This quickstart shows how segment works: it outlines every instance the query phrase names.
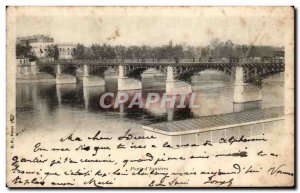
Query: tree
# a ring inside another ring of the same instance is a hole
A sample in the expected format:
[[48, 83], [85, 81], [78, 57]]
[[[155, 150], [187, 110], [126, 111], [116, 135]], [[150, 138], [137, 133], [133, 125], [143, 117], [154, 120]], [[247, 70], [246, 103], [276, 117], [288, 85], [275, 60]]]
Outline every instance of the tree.
[[89, 48], [84, 49], [84, 55], [82, 59], [86, 59], [91, 60], [96, 59], [95, 56], [95, 55], [91, 47], [87, 47]]
[[37, 58], [32, 50], [32, 48], [27, 40], [26, 43], [20, 43], [16, 44], [16, 56], [19, 57], [26, 57], [30, 59], [30, 61], [36, 60]]
[[141, 58], [142, 59], [151, 58], [151, 48], [148, 46], [143, 45], [140, 49], [141, 53], [140, 59]]
[[201, 48], [201, 57], [202, 59], [210, 57], [209, 56], [209, 51], [208, 47], [205, 47]]
[[190, 58], [195, 58], [195, 48], [191, 46], [186, 46], [184, 50], [184, 58], [187, 58], [192, 59]]
[[126, 58], [126, 52], [127, 48], [125, 46], [119, 45], [120, 46], [115, 46], [114, 51], [117, 58], [121, 58], [122, 59]]
[[55, 59], [56, 61], [59, 57], [59, 50], [57, 45], [48, 45], [47, 47], [46, 54], [47, 56]]
[[162, 59], [163, 59], [163, 55], [161, 51], [163, 49], [160, 47], [154, 47], [152, 50], [153, 54], [153, 58], [159, 61]]
[[75, 48], [73, 48], [72, 53], [72, 57], [75, 59], [85, 59], [85, 49], [84, 45], [80, 44], [77, 44]]
[[[88, 53], [91, 55], [87, 57], [90, 57], [90, 59], [99, 59], [103, 58], [101, 56], [101, 46], [98, 44], [92, 44], [91, 48], [89, 49], [87, 53]], [[91, 53], [88, 52], [90, 51]]]
[[100, 54], [103, 59], [115, 59], [116, 57], [115, 51], [114, 51], [113, 47], [109, 45], [103, 44], [102, 46], [101, 53], [102, 54]]
[[185, 53], [186, 54], [183, 50], [183, 47], [180, 45], [176, 45], [175, 47], [174, 45], [173, 52], [172, 50], [174, 57], [174, 58], [177, 62], [180, 58], [186, 58], [186, 57]]

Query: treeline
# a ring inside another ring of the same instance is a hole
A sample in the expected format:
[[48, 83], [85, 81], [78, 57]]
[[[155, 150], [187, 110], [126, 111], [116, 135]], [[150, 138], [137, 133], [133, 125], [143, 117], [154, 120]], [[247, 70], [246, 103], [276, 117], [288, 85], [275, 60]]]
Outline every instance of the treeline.
[[242, 57], [246, 58], [259, 57], [275, 57], [278, 52], [276, 51], [283, 51], [283, 47], [264, 46], [252, 45], [244, 45], [234, 44], [232, 41], [228, 40], [224, 42], [223, 42], [218, 39], [213, 39], [208, 46], [201, 49], [201, 55], [205, 57], [220, 58]]
[[197, 54], [195, 48], [190, 46], [185, 47], [181, 45], [177, 45], [173, 46], [172, 44], [162, 46], [152, 47], [144, 45], [142, 46], [128, 46], [128, 47], [120, 45], [116, 46], [113, 46], [105, 44], [101, 45], [97, 44], [93, 44], [93, 45], [89, 47], [85, 47], [81, 44], [77, 44], [77, 45], [72, 51], [72, 57], [75, 59], [117, 59], [115, 58], [124, 59], [158, 59], [156, 60], [165, 59], [171, 59], [190, 58], [194, 58]]
[[[196, 47], [178, 44], [173, 45], [172, 41], [167, 45], [152, 47], [144, 45], [142, 46], [123, 46], [121, 45], [113, 46], [106, 44], [93, 44], [87, 47], [82, 44], [77, 44], [75, 48], [72, 51], [72, 57], [75, 59], [87, 59], [91, 60], [104, 59], [157, 59], [155, 60], [168, 59], [174, 60], [183, 59], [198, 59], [205, 60], [209, 58], [219, 59], [221, 58], [242, 57], [246, 58], [255, 57], [274, 57], [277, 51], [283, 51], [282, 47], [247, 45], [234, 44], [232, 41], [228, 40], [224, 42], [214, 38], [209, 45], [200, 47], [201, 46]], [[32, 48], [29, 43], [24, 44], [16, 44], [16, 55], [36, 59], [35, 53], [32, 50]], [[47, 47], [45, 56], [57, 59], [59, 58], [59, 51], [57, 45], [52, 45]]]
[[276, 51], [283, 50], [283, 48], [277, 47], [268, 46], [246, 45], [241, 45], [235, 44], [229, 40], [224, 42], [214, 39], [208, 46], [202, 47], [197, 47], [182, 45], [174, 45], [171, 43], [168, 45], [153, 47], [142, 45], [144, 46], [128, 46], [128, 47], [120, 45], [117, 46], [95, 44], [89, 47], [79, 44], [73, 49], [72, 53], [73, 59], [91, 59], [89, 60], [99, 59], [155, 59], [159, 60], [164, 59], [169, 59], [176, 60], [184, 58], [189, 59], [195, 58], [196, 59], [221, 58], [242, 57], [248, 58], [251, 57], [265, 57], [263, 56], [271, 57], [275, 56]]

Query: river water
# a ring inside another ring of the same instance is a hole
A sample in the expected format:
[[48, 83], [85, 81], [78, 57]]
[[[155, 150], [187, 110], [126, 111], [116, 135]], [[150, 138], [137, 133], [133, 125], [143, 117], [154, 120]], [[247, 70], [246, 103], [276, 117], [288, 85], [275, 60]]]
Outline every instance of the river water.
[[[141, 125], [146, 125], [159, 122], [184, 119], [195, 117], [213, 115], [233, 112], [233, 81], [218, 72], [212, 71], [204, 71], [192, 78], [192, 87], [193, 93], [196, 93], [196, 102], [199, 107], [195, 109], [185, 108], [181, 109], [165, 108], [161, 108], [159, 103], [151, 105], [150, 108], [127, 108], [128, 104], [122, 105], [117, 109], [112, 108], [106, 109], [101, 108], [99, 104], [99, 99], [102, 94], [109, 91], [117, 94], [117, 81], [116, 77], [106, 77], [106, 86], [82, 88], [82, 83], [64, 85], [57, 85], [54, 83], [45, 83], [17, 84], [17, 132], [21, 132], [26, 130], [27, 133], [36, 132], [50, 132], [57, 129], [80, 130], [97, 130], [101, 129], [104, 133], [109, 133], [112, 135], [118, 135], [128, 128], [132, 128], [134, 132], [141, 133]], [[283, 101], [284, 78], [283, 73], [272, 76], [264, 81], [262, 89], [262, 108], [266, 108], [279, 106], [283, 106]], [[164, 83], [162, 79], [153, 79], [150, 81], [142, 80], [143, 89], [134, 91], [128, 92], [131, 97], [136, 93], [141, 93], [145, 101], [148, 92], [155, 92], [161, 95], [164, 93], [163, 87]], [[158, 85], [156, 88], [152, 85]]]

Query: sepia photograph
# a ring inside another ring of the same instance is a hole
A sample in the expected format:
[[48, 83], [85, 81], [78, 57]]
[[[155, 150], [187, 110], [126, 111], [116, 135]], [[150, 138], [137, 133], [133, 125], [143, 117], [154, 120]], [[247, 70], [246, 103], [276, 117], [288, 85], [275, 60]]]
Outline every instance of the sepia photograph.
[[294, 48], [294, 7], [202, 7], [198, 6], [172, 7], [121, 7], [111, 7], [7, 6], [6, 11], [6, 184], [9, 188], [229, 188], [278, 187], [293, 188], [295, 184], [295, 156], [294, 83], [295, 79]]

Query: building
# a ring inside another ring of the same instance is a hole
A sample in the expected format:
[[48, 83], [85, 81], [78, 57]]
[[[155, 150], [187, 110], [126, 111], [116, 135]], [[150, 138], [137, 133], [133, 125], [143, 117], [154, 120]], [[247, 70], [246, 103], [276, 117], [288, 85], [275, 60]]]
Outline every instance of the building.
[[31, 78], [36, 76], [37, 69], [36, 68], [36, 62], [31, 62], [30, 63], [29, 58], [23, 57], [17, 57], [16, 60], [17, 70], [16, 74], [17, 78]]
[[53, 44], [54, 40], [52, 37], [51, 37], [47, 35], [32, 35], [34, 36], [18, 37], [17, 39], [17, 43], [24, 43], [28, 42], [30, 43], [45, 42], [52, 42]]
[[[29, 44], [32, 48], [32, 50], [37, 58], [41, 59], [43, 58], [47, 58], [47, 48], [48, 46], [55, 45], [54, 40], [53, 38], [47, 35], [32, 35], [34, 36], [18, 37], [17, 39], [17, 43], [21, 44], [25, 44], [29, 43]], [[72, 49], [76, 47], [76, 45], [72, 44], [57, 44], [59, 51], [59, 59], [71, 59], [72, 57]]]
[[75, 49], [76, 45], [72, 44], [58, 44], [59, 54], [59, 59], [71, 59], [72, 57], [72, 51], [74, 47]]
[[17, 43], [25, 44], [28, 42], [31, 47], [32, 47], [32, 51], [33, 51], [37, 58], [45, 58], [46, 56], [47, 46], [52, 45], [54, 45], [54, 39], [51, 37], [47, 35], [32, 35], [34, 36], [21, 37], [17, 38]]

